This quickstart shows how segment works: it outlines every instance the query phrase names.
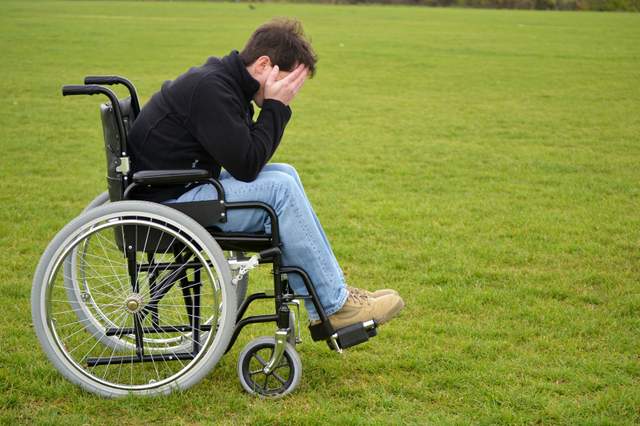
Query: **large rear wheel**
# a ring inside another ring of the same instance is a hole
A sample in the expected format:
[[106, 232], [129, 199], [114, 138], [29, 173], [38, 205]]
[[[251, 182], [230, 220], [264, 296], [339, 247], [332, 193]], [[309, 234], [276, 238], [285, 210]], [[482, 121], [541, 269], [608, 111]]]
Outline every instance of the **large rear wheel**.
[[104, 205], [91, 209], [65, 226], [50, 244], [42, 257], [35, 274], [32, 295], [32, 312], [35, 329], [43, 349], [58, 370], [69, 380], [92, 392], [105, 396], [123, 396], [129, 394], [149, 395], [169, 392], [174, 389], [186, 389], [201, 380], [215, 365], [226, 350], [233, 332], [237, 302], [228, 265], [219, 246], [206, 230], [190, 218], [177, 210], [157, 204], [137, 201], [124, 201]]

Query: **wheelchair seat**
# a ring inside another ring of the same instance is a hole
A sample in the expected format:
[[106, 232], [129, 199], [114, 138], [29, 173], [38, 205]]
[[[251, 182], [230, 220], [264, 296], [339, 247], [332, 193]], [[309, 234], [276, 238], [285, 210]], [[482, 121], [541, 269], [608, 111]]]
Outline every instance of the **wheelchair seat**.
[[273, 246], [271, 234], [261, 233], [227, 232], [222, 232], [219, 228], [213, 227], [211, 228], [206, 228], [209, 232], [219, 244], [223, 250], [236, 251], [245, 251], [256, 252], [266, 250]]

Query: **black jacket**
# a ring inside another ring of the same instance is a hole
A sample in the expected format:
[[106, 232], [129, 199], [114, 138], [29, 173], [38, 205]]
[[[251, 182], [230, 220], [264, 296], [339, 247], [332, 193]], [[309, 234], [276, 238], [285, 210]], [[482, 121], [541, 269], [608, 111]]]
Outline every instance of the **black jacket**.
[[[253, 121], [252, 98], [259, 88], [259, 83], [249, 74], [236, 51], [232, 51], [229, 55], [222, 58], [209, 58], [204, 65], [192, 68], [174, 80], [165, 82], [160, 91], [156, 93], [142, 109], [129, 134], [128, 146], [132, 161], [132, 172], [144, 170], [179, 169], [200, 168], [210, 170], [214, 177], [218, 177], [222, 166], [236, 179], [248, 182], [254, 180], [276, 150], [291, 114], [290, 108], [277, 100], [266, 99], [256, 122]], [[188, 190], [189, 186], [165, 188], [148, 188], [138, 197], [158, 201], [177, 197]]]

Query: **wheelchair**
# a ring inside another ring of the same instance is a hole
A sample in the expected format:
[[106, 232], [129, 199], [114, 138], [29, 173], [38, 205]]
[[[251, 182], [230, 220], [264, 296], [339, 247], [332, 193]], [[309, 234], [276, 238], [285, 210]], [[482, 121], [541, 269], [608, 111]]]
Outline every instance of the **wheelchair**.
[[[109, 100], [100, 106], [107, 165], [107, 191], [97, 197], [55, 236], [42, 255], [34, 276], [31, 300], [34, 329], [47, 357], [65, 378], [90, 392], [106, 397], [122, 397], [128, 395], [160, 395], [189, 388], [204, 378], [233, 345], [243, 328], [255, 323], [275, 323], [275, 334], [254, 339], [241, 351], [237, 364], [237, 374], [244, 390], [260, 397], [281, 397], [293, 391], [301, 380], [302, 364], [295, 347], [300, 342], [299, 307], [301, 300], [309, 299], [319, 314], [320, 322], [309, 326], [312, 341], [326, 341], [330, 349], [338, 352], [368, 340], [378, 332], [374, 320], [335, 330], [330, 324], [309, 277], [302, 267], [282, 264], [280, 233], [277, 214], [271, 206], [260, 202], [226, 202], [223, 186], [206, 170], [153, 170], [131, 173], [132, 159], [127, 150], [128, 132], [139, 113], [140, 106], [135, 87], [129, 80], [118, 76], [88, 76], [82, 85], [67, 85], [62, 88], [62, 95], [104, 95]], [[218, 192], [218, 200], [183, 203], [155, 203], [138, 199], [147, 187], [212, 184]], [[223, 233], [216, 225], [225, 222], [228, 212], [237, 209], [263, 209], [271, 220], [271, 234]], [[271, 264], [273, 278], [273, 292], [258, 292], [246, 296], [249, 271], [263, 264]], [[274, 302], [274, 313], [246, 316], [250, 303], [265, 299]], [[296, 294], [289, 285], [288, 276], [298, 274], [304, 283], [307, 294]], [[123, 85], [129, 96], [120, 99], [108, 86]]]

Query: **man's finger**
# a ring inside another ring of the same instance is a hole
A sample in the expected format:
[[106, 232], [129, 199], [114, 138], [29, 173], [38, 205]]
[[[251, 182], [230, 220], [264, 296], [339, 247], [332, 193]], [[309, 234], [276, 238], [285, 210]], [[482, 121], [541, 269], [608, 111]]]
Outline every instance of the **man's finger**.
[[302, 80], [303, 82], [306, 77], [306, 68], [303, 68], [292, 81], [289, 82], [289, 86], [293, 89], [296, 89], [299, 85]]
[[292, 93], [296, 96], [298, 92], [299, 92], [306, 81], [308, 74], [308, 72], [304, 72], [301, 76], [291, 87]]
[[308, 76], [308, 69], [305, 67], [303, 71], [293, 83], [292, 81], [292, 85], [295, 91], [296, 90], [297, 90], [303, 85], [306, 80]]
[[300, 64], [289, 74], [281, 80], [279, 80], [286, 84], [291, 84], [291, 82], [295, 81], [300, 74], [304, 69], [304, 65]]
[[274, 83], [275, 82], [279, 71], [279, 67], [276, 65], [275, 65], [270, 72], [267, 78], [266, 83], [266, 84], [270, 85]]
[[306, 80], [307, 79], [303, 79], [299, 84], [294, 87], [292, 91], [296, 96], [299, 91], [300, 91], [304, 84]]

